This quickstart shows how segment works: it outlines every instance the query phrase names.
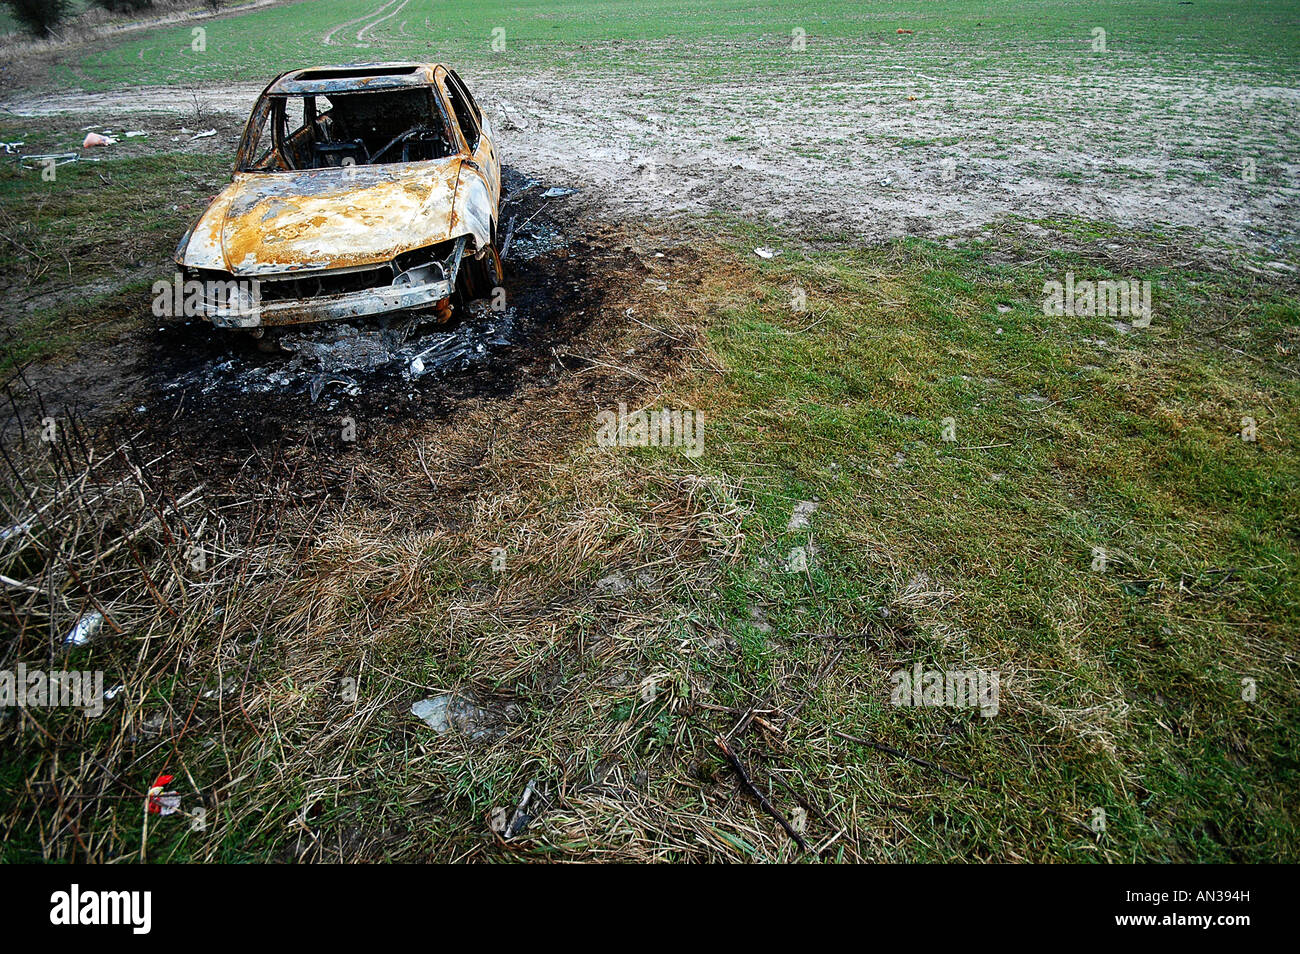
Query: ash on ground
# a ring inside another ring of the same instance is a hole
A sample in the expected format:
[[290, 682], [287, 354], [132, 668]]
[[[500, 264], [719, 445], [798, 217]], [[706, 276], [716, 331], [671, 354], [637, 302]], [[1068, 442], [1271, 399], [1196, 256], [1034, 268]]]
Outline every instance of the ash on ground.
[[495, 311], [488, 300], [471, 302], [462, 318], [450, 325], [437, 325], [413, 316], [371, 324], [335, 322], [306, 326], [283, 333], [277, 342], [282, 354], [235, 354], [219, 362], [196, 367], [167, 384], [166, 390], [195, 389], [205, 393], [230, 389], [252, 393], [308, 393], [313, 404], [325, 395], [345, 394], [353, 397], [360, 393], [367, 376], [396, 373], [406, 380], [472, 369], [491, 360], [493, 356], [512, 344], [516, 316], [512, 307]]
[[410, 386], [419, 379], [437, 379], [487, 368], [498, 355], [525, 336], [525, 326], [538, 319], [518, 312], [519, 302], [536, 298], [529, 286], [547, 287], [546, 277], [538, 272], [550, 254], [567, 249], [571, 243], [555, 216], [568, 220], [574, 213], [570, 200], [579, 190], [551, 185], [508, 168], [502, 171], [506, 195], [501, 208], [507, 234], [502, 259], [522, 272], [509, 306], [494, 307], [496, 299], [480, 299], [458, 307], [450, 324], [437, 324], [430, 314], [385, 317], [380, 319], [298, 325], [280, 330], [271, 354], [246, 347], [226, 350], [217, 360], [197, 360], [164, 376], [161, 383], [164, 393], [216, 396], [236, 392], [248, 394], [309, 395], [312, 404], [361, 395], [368, 390], [390, 390], [395, 382]]

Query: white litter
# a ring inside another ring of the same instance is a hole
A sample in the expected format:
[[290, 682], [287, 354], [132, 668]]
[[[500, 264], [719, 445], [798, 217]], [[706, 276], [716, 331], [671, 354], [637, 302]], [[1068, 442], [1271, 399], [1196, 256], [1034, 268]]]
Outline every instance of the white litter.
[[104, 621], [103, 615], [96, 610], [81, 616], [64, 641], [65, 646], [82, 646], [89, 642], [98, 632]]

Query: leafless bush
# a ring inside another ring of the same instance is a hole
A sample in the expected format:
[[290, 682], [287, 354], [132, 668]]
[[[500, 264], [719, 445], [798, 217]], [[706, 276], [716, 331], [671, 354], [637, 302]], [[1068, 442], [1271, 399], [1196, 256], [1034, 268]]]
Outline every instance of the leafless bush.
[[36, 36], [48, 36], [54, 34], [54, 29], [64, 18], [69, 10], [67, 0], [4, 0], [14, 17]]

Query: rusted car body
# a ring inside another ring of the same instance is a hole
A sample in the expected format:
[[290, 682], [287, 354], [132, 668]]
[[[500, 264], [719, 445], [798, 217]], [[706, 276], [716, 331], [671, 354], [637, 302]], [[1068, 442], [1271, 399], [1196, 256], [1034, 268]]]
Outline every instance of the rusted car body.
[[296, 70], [281, 75], [264, 89], [245, 128], [232, 181], [209, 205], [177, 247], [175, 258], [185, 278], [222, 291], [203, 296], [201, 313], [217, 327], [252, 329], [426, 308], [449, 317], [454, 294], [486, 294], [502, 277], [496, 248], [501, 166], [488, 120], [454, 71], [435, 64], [384, 63]]

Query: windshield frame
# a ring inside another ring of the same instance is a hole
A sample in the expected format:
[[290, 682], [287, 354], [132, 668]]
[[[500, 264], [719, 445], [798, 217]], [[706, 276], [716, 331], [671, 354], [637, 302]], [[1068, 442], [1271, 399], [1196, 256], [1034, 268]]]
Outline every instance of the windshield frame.
[[[236, 156], [234, 171], [238, 173], [277, 174], [291, 174], [321, 171], [317, 168], [290, 168], [285, 158], [284, 137], [289, 131], [285, 128], [286, 104], [290, 98], [312, 100], [312, 121], [327, 113], [318, 112], [315, 100], [320, 96], [329, 96], [330, 92], [296, 92], [263, 92], [254, 106], [245, 127]], [[404, 87], [369, 89], [364, 87], [330, 91], [336, 95], [378, 95], [425, 90], [436, 107], [437, 114], [442, 125], [445, 139], [453, 149], [453, 155], [464, 152], [465, 144], [458, 124], [452, 121], [443, 97], [436, 82]], [[402, 163], [401, 158], [365, 164], [382, 166]], [[272, 155], [275, 161], [275, 167], [260, 167]], [[259, 149], [268, 138], [270, 149]], [[308, 108], [304, 101], [304, 120]]]

